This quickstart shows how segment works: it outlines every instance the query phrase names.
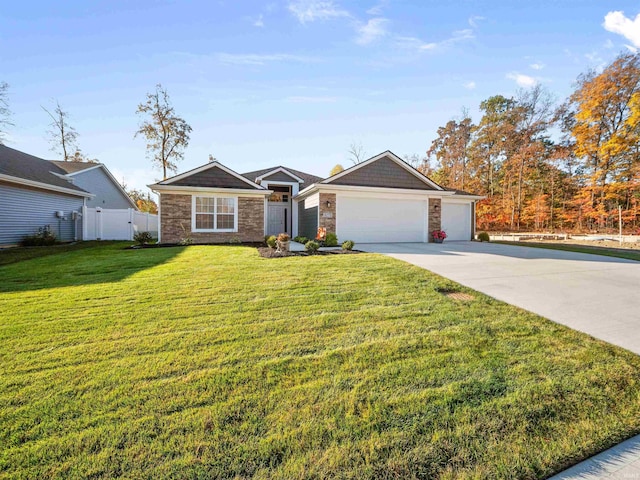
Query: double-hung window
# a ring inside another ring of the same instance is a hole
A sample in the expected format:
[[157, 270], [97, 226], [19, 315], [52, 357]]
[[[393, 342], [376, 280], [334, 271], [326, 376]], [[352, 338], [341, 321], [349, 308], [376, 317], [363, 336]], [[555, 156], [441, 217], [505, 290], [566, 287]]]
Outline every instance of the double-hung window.
[[193, 221], [192, 230], [196, 232], [233, 232], [237, 231], [237, 197], [199, 196], [193, 196]]

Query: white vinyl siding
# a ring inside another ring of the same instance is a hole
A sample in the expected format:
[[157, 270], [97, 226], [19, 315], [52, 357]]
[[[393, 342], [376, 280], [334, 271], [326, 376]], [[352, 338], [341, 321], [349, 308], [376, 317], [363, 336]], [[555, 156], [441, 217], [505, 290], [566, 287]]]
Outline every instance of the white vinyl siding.
[[192, 206], [192, 232], [237, 232], [237, 226], [238, 204], [237, 197], [223, 196], [194, 196]]

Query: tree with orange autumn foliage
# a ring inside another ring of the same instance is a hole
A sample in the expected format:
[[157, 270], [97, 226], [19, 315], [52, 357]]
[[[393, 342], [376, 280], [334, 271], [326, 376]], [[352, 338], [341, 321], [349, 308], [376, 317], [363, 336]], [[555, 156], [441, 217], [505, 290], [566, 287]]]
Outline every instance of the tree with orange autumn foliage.
[[477, 206], [478, 228], [489, 230], [560, 230], [601, 231], [617, 228], [618, 206], [622, 207], [623, 225], [635, 232], [640, 226], [640, 54], [621, 54], [600, 73], [590, 71], [578, 77], [575, 92], [556, 109], [551, 94], [538, 85], [526, 90], [521, 90], [513, 97], [495, 95], [480, 103], [482, 117], [476, 125], [467, 114], [462, 120], [452, 120], [440, 128], [428, 151], [434, 179], [445, 186], [469, 191], [487, 196]]

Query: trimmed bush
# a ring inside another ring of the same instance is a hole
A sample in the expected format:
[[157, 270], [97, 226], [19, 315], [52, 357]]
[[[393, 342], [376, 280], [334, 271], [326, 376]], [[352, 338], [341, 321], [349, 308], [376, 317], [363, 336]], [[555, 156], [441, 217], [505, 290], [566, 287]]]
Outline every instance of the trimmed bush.
[[138, 245], [142, 246], [151, 242], [152, 242], [153, 238], [150, 232], [144, 231], [142, 232], [136, 232], [133, 237], [133, 239]]
[[326, 234], [326, 239], [325, 237], [324, 245], [329, 247], [333, 247], [338, 245], [338, 238], [336, 234], [331, 232]]
[[306, 237], [302, 236], [295, 236], [293, 240], [298, 243], [305, 244], [310, 240]]
[[52, 245], [56, 243], [56, 236], [51, 230], [48, 225], [43, 227], [38, 228], [38, 230], [35, 234], [26, 236], [20, 242], [22, 246], [48, 246]]
[[477, 240], [479, 240], [481, 242], [488, 242], [490, 241], [490, 237], [488, 233], [486, 232], [481, 232], [477, 234]]
[[342, 243], [342, 249], [350, 251], [353, 250], [354, 246], [355, 246], [355, 242], [351, 240], [348, 240]]
[[318, 251], [320, 245], [318, 242], [311, 240], [312, 241], [308, 241], [305, 245], [305, 251], [312, 254]]
[[277, 239], [275, 235], [270, 235], [266, 240], [266, 244], [271, 248], [276, 248]]

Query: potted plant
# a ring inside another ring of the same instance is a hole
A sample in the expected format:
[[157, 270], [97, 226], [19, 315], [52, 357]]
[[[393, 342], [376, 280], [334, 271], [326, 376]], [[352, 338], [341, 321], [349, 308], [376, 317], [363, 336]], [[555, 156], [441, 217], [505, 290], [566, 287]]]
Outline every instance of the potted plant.
[[445, 231], [441, 230], [436, 230], [431, 233], [433, 239], [435, 243], [443, 243], [444, 239], [446, 239], [447, 235]]
[[277, 237], [277, 251], [283, 252], [287, 252], [289, 251], [290, 243], [290, 236], [286, 233], [280, 233]]

